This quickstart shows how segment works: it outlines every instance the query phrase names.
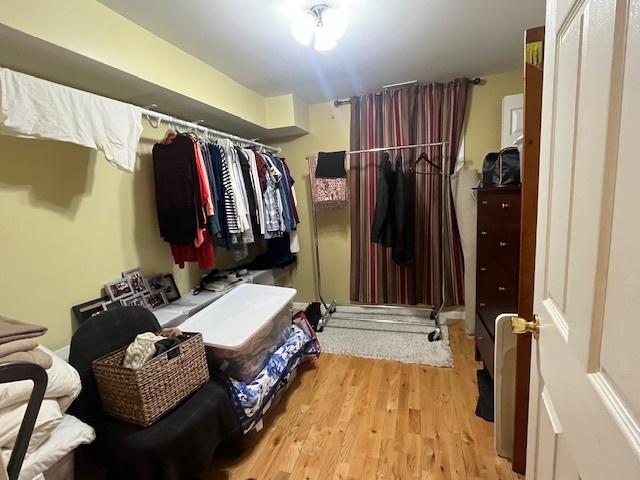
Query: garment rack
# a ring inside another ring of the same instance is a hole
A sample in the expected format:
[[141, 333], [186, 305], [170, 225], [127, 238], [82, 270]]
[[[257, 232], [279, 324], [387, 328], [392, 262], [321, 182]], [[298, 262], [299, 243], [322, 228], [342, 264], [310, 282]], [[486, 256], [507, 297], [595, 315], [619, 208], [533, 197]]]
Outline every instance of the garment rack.
[[[440, 222], [441, 244], [441, 300], [440, 305], [433, 305], [427, 308], [387, 305], [348, 304], [349, 307], [362, 307], [374, 309], [382, 309], [399, 311], [408, 308], [424, 312], [430, 312], [430, 317], [435, 323], [436, 329], [429, 337], [430, 341], [440, 340], [441, 334], [440, 314], [444, 306], [445, 288], [444, 248], [445, 237], [444, 233], [445, 197], [445, 185], [451, 175], [447, 172], [441, 170], [434, 172], [414, 172], [418, 174], [424, 174], [441, 175], [441, 203]], [[317, 214], [315, 204], [312, 197], [312, 214], [315, 250], [316, 282], [317, 296], [326, 310], [319, 322], [319, 330], [323, 329], [336, 311], [338, 306], [335, 299], [327, 304], [322, 294], [322, 282], [320, 266], [319, 239], [317, 225]], [[360, 154], [440, 146], [444, 148], [442, 159], [446, 158], [447, 149], [449, 141], [436, 142], [387, 147], [379, 147], [345, 152], [345, 157]], [[359, 320], [376, 323], [411, 324], [416, 326], [415, 322], [408, 322], [400, 320], [372, 319], [363, 320], [353, 317], [344, 317], [351, 320]], [[311, 174], [311, 161], [307, 159], [309, 171]], [[412, 164], [412, 169], [419, 160], [419, 156]]]
[[[170, 125], [184, 127], [201, 132], [208, 136], [228, 139], [247, 146], [252, 146], [264, 150], [273, 152], [277, 154], [281, 152], [281, 148], [271, 146], [255, 141], [207, 127], [194, 122], [191, 122], [146, 108], [141, 108], [142, 115], [146, 117], [150, 124], [155, 128], [159, 127], [160, 122], [164, 122]], [[158, 120], [157, 125], [150, 121], [152, 117]]]

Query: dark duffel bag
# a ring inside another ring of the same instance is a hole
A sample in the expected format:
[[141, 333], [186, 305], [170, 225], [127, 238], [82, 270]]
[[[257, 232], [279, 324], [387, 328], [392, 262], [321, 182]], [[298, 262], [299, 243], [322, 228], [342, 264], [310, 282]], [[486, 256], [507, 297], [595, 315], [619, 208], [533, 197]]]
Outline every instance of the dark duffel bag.
[[493, 152], [488, 154], [485, 158], [483, 164], [483, 187], [514, 185], [518, 185], [521, 183], [520, 162], [519, 150], [515, 147], [507, 147], [497, 153]]

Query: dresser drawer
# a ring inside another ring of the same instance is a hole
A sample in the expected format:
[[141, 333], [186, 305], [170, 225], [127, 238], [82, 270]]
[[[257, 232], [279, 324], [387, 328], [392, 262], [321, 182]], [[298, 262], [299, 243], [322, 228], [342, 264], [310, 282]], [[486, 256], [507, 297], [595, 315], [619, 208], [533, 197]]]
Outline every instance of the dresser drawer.
[[502, 191], [496, 190], [486, 191], [478, 190], [478, 219], [491, 219], [499, 223], [497, 224], [508, 222], [519, 224], [520, 214], [520, 195], [518, 190]]
[[483, 321], [479, 315], [476, 315], [475, 335], [476, 335], [475, 341], [476, 347], [485, 366], [490, 373], [492, 379], [494, 375], [494, 344], [495, 346], [494, 338], [489, 333]]
[[493, 330], [496, 317], [503, 313], [517, 310], [518, 286], [518, 277], [516, 272], [510, 272], [494, 262], [485, 266], [479, 264], [477, 272], [476, 310], [482, 317], [491, 334], [495, 335]]
[[517, 231], [488, 231], [479, 229], [479, 236], [477, 246], [477, 261], [478, 265], [489, 265], [493, 263], [497, 263], [505, 269], [511, 272], [516, 272], [519, 266], [519, 257], [520, 243]]

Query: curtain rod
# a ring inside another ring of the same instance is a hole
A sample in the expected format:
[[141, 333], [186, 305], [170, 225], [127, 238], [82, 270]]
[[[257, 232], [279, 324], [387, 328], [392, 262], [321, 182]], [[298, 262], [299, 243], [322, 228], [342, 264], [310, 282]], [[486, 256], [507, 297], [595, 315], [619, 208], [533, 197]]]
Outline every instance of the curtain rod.
[[[385, 86], [382, 90], [387, 90], [415, 84], [419, 83], [416, 81], [408, 81], [410, 82], [405, 82], [397, 84]], [[334, 107], [339, 107], [351, 103], [351, 98], [346, 98], [344, 99], [337, 99], [333, 101]], [[482, 85], [483, 79], [479, 77], [475, 77], [469, 81], [474, 85]]]
[[[146, 108], [140, 108], [143, 115], [148, 117], [148, 119], [155, 118], [159, 120], [172, 125], [181, 126], [201, 131], [203, 133], [217, 137], [226, 138], [243, 144], [247, 144], [277, 153], [281, 153], [281, 148], [271, 146], [252, 140], [203, 126], [197, 123], [191, 122]], [[159, 125], [151, 124], [156, 129]]]
[[379, 147], [368, 149], [353, 151], [345, 152], [345, 155], [352, 155], [366, 153], [378, 152], [390, 150], [397, 150], [417, 148], [425, 147], [430, 146], [444, 146], [450, 143], [446, 141], [441, 142], [437, 142], [420, 144], [415, 144], [402, 146], [386, 147]]

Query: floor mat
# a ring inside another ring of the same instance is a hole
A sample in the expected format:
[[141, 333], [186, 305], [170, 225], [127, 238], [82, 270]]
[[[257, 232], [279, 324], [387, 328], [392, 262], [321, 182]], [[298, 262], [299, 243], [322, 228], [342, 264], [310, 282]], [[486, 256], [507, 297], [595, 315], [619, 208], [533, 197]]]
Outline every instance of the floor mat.
[[398, 325], [332, 318], [325, 327], [324, 331], [317, 334], [323, 352], [362, 357], [395, 360], [402, 362], [442, 367], [453, 367], [453, 358], [449, 341], [449, 334], [447, 326], [442, 326], [442, 340], [434, 342], [429, 342], [426, 335], [436, 327], [426, 325], [410, 324]]

